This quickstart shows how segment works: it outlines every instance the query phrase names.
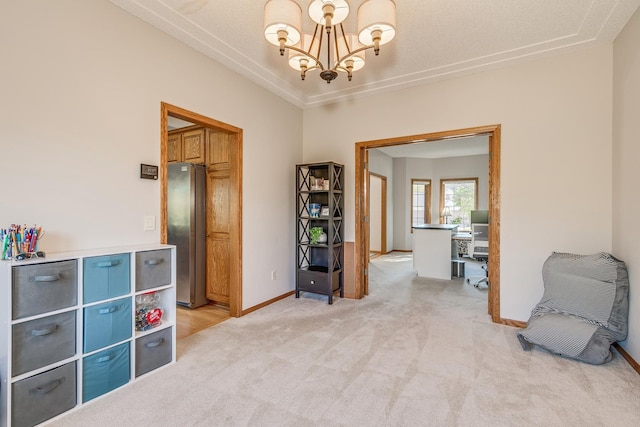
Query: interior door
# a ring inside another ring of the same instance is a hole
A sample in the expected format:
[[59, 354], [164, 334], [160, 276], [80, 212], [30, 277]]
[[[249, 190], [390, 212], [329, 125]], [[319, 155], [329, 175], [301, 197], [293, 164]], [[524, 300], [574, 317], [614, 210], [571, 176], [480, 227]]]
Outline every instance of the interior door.
[[206, 295], [209, 300], [226, 305], [230, 305], [230, 261], [231, 249], [230, 244], [231, 230], [230, 201], [231, 179], [231, 154], [229, 148], [229, 135], [211, 130], [207, 130], [208, 134], [207, 185], [207, 213], [206, 230], [207, 276]]

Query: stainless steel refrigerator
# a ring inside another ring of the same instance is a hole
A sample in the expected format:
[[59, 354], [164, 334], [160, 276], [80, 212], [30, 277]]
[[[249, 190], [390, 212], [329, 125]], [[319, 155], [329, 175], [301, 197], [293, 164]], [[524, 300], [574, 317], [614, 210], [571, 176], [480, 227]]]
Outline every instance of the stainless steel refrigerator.
[[176, 246], [176, 262], [177, 300], [178, 304], [193, 308], [207, 304], [206, 291], [206, 166], [187, 163], [174, 163], [168, 165], [167, 216], [167, 223], [168, 243]]

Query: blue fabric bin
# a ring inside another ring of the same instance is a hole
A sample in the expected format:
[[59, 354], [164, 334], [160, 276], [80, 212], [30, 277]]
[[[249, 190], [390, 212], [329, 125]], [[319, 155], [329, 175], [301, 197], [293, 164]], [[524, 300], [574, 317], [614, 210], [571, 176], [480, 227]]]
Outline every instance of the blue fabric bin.
[[83, 348], [85, 353], [93, 351], [130, 338], [132, 334], [133, 323], [132, 308], [132, 298], [128, 297], [121, 299], [84, 308], [84, 344]]
[[130, 253], [119, 254], [87, 258], [84, 259], [83, 268], [83, 299], [84, 303], [89, 303], [124, 295], [130, 293]]
[[86, 402], [115, 389], [129, 382], [130, 378], [130, 343], [126, 342], [118, 345], [88, 356], [83, 359], [83, 402]]

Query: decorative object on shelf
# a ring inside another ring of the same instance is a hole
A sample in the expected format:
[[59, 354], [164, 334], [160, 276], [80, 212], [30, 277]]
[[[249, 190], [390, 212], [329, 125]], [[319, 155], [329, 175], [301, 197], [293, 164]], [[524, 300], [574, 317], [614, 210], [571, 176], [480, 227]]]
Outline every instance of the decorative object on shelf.
[[5, 260], [9, 260], [13, 258], [17, 260], [22, 260], [32, 258], [42, 258], [45, 256], [44, 252], [38, 250], [38, 242], [44, 234], [44, 230], [36, 225], [29, 227], [26, 225], [12, 224], [6, 229], [0, 229], [0, 251], [1, 249], [0, 259]]
[[140, 294], [135, 297], [136, 307], [136, 318], [135, 320], [136, 330], [141, 331], [145, 331], [156, 327], [161, 324], [163, 312], [159, 306], [160, 300], [160, 295], [154, 291], [148, 293]]
[[310, 190], [313, 191], [319, 191], [328, 190], [329, 181], [324, 178], [320, 177], [315, 177], [311, 176], [310, 179]]
[[329, 206], [323, 206], [321, 207], [320, 216], [323, 217], [328, 217], [329, 215], [330, 209], [329, 211]]
[[310, 203], [309, 206], [309, 216], [313, 218], [316, 218], [320, 216], [321, 205], [317, 203]]
[[[309, 232], [310, 236], [310, 242], [311, 244], [315, 244], [319, 243], [322, 234], [324, 234], [324, 231], [322, 227], [311, 227]], [[326, 241], [326, 233], [325, 235], [325, 243]]]
[[[265, 4], [264, 15], [264, 32], [266, 40], [279, 47], [280, 55], [284, 57], [285, 49], [289, 50], [288, 63], [294, 69], [301, 72], [301, 79], [305, 80], [306, 72], [319, 68], [321, 78], [330, 84], [338, 75], [338, 71], [347, 72], [348, 80], [352, 81], [352, 73], [362, 68], [365, 63], [365, 51], [373, 48], [377, 57], [381, 46], [389, 42], [395, 37], [396, 27], [396, 6], [394, 0], [365, 0], [357, 10], [357, 35], [345, 32], [342, 22], [348, 17], [350, 10], [348, 0], [313, 0], [308, 7], [308, 15], [316, 24], [313, 34], [303, 34], [301, 30], [302, 26], [302, 9], [294, 0], [270, 0]], [[326, 63], [321, 62], [321, 55], [326, 41]], [[326, 31], [326, 40], [323, 38]]]

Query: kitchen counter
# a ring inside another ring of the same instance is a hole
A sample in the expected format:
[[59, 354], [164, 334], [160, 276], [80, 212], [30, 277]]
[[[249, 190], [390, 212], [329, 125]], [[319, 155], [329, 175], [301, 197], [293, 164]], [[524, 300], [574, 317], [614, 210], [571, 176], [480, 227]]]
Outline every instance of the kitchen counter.
[[414, 268], [417, 272], [418, 276], [448, 280], [451, 280], [451, 267], [452, 253], [455, 252], [455, 246], [452, 239], [458, 228], [458, 224], [427, 224], [413, 227], [413, 258]]

